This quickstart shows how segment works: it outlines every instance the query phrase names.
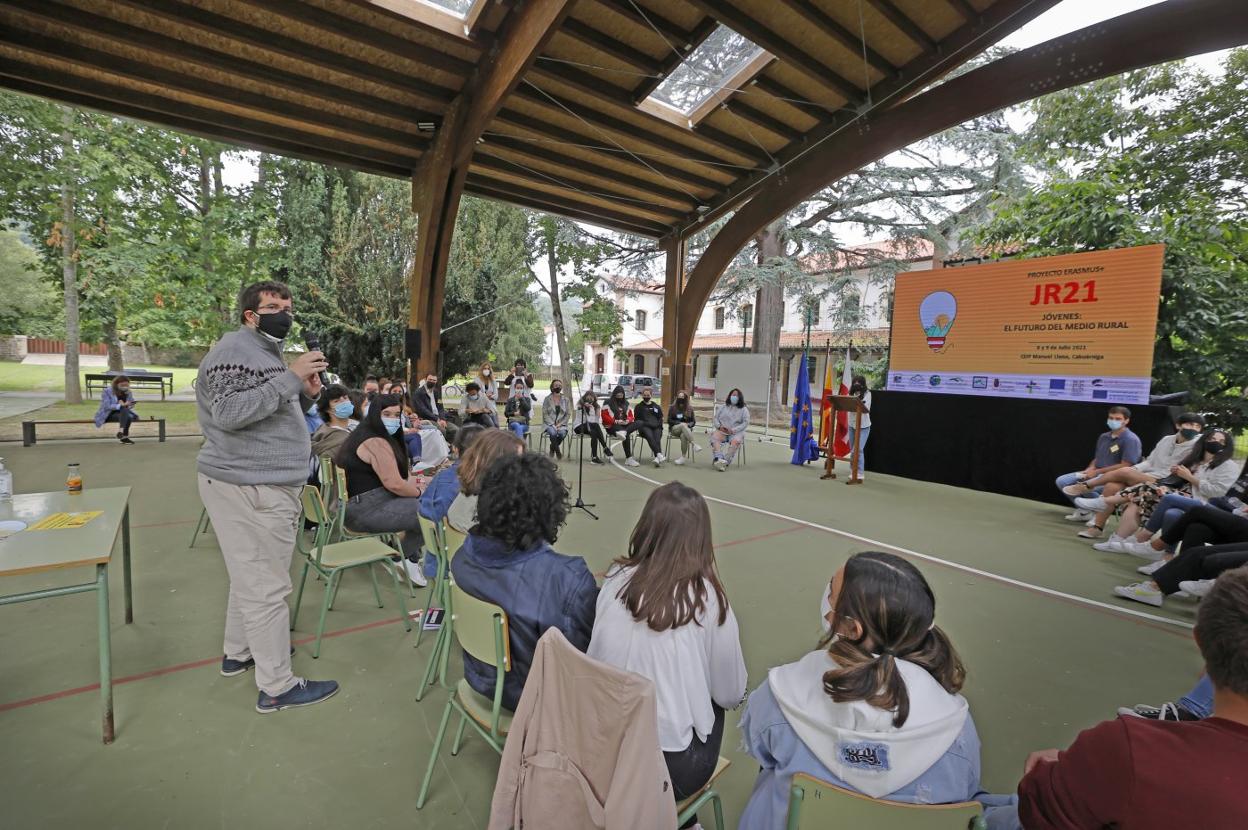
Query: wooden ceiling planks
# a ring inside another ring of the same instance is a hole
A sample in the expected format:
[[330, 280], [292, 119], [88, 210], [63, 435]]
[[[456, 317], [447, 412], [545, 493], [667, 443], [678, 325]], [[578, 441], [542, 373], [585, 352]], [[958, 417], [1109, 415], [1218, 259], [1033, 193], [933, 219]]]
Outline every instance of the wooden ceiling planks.
[[[875, 93], [907, 83], [909, 65], [940, 60], [943, 43], [984, 24], [998, 5], [1027, 6], [1030, 0], [643, 0], [578, 0], [480, 138], [468, 179], [468, 190], [557, 212], [610, 227], [654, 236], [692, 227], [708, 208], [719, 212], [748, 192], [749, 183], [850, 118]], [[0, 5], [0, 85], [272, 151], [392, 175], [410, 175], [455, 96], [495, 47], [494, 38], [518, 5], [490, 0], [469, 25], [428, 6], [413, 10], [397, 0], [7, 0]], [[740, 32], [773, 55], [737, 88], [720, 92], [693, 120], [659, 116], [636, 106], [721, 24]]]

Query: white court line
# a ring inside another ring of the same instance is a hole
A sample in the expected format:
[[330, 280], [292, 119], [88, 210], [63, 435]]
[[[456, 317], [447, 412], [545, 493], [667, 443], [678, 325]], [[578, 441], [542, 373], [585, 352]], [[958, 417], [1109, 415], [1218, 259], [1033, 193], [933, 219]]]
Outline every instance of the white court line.
[[[704, 498], [709, 501], [784, 520], [843, 537], [876, 548], [894, 551], [902, 555], [932, 562], [991, 580], [1116, 613], [1191, 630], [1194, 626], [1190, 623], [1090, 599], [986, 571], [956, 562], [915, 551], [802, 519], [703, 494]], [[664, 483], [643, 476], [611, 459], [613, 465], [624, 472], [654, 486], [660, 486]]]

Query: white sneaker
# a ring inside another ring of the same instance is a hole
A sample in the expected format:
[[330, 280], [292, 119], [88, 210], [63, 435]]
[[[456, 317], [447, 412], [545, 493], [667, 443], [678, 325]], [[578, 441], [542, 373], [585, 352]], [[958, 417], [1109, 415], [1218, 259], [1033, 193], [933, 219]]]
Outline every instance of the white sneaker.
[[1084, 524], [1089, 527], [1095, 527], [1097, 519], [1096, 514], [1091, 514]]
[[1122, 548], [1122, 552], [1152, 561], [1158, 561], [1165, 555], [1164, 551], [1155, 550], [1150, 543], [1131, 540], [1123, 543]]
[[418, 587], [427, 587], [428, 581], [419, 562], [413, 562], [405, 558], [403, 561], [403, 566], [406, 573], [411, 582]]
[[1157, 571], [1167, 563], [1165, 559], [1159, 559], [1155, 561], [1141, 566], [1136, 569], [1138, 573], [1148, 576], [1150, 576]]
[[634, 458], [631, 457], [625, 460], [625, 465], [629, 467], [639, 467], [639, 462]]
[[1080, 508], [1092, 511], [1099, 511], [1107, 509], [1109, 505], [1102, 496], [1093, 496], [1091, 497], [1075, 498], [1075, 504]]
[[678, 466], [684, 465], [686, 462], [684, 458], [678, 458], [674, 460], [674, 464]]
[[664, 454], [661, 453], [654, 457], [653, 461], [655, 467], [659, 467], [667, 460]]
[[1105, 541], [1092, 545], [1093, 549], [1104, 552], [1110, 552], [1119, 553], [1124, 552], [1123, 544], [1125, 540], [1118, 536], [1114, 535]]
[[1165, 597], [1156, 586], [1149, 582], [1141, 582], [1130, 585], [1114, 587], [1114, 595], [1140, 602], [1155, 607], [1161, 607]]
[[1095, 514], [1091, 511], [1076, 508], [1073, 512], [1064, 516], [1065, 520], [1076, 522], [1084, 522], [1091, 518], [1094, 518]]
[[701, 451], [703, 448], [695, 443], [691, 444], [693, 450], [695, 453]]
[[1207, 579], [1187, 581], [1181, 581], [1179, 584], [1180, 589], [1190, 595], [1196, 597], [1203, 597], [1207, 595], [1214, 586], [1215, 580]]
[[721, 459], [716, 459], [713, 465], [716, 470], [721, 472], [725, 471], [727, 467], [727, 463]]

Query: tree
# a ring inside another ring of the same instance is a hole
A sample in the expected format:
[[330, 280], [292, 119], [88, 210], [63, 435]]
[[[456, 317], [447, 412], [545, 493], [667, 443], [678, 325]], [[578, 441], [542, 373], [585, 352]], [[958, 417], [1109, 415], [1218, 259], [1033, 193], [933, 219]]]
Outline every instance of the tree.
[[1248, 418], [1248, 149], [1248, 49], [1229, 53], [1220, 76], [1213, 79], [1188, 64], [1169, 64], [1108, 79], [1038, 99], [1031, 108], [1036, 120], [1019, 139], [1020, 154], [1036, 166], [1037, 188], [1020, 196], [1001, 195], [993, 205], [995, 216], [977, 234], [982, 244], [1028, 257], [1154, 243], [1166, 244], [1153, 371], [1154, 388], [1160, 392], [1191, 390], [1195, 408], [1217, 412], [1223, 425], [1236, 427]]
[[49, 318], [55, 295], [41, 272], [38, 252], [24, 241], [20, 234], [11, 229], [0, 229], [0, 295], [6, 300], [0, 307], [0, 333], [30, 333], [25, 326], [30, 318], [43, 319]]

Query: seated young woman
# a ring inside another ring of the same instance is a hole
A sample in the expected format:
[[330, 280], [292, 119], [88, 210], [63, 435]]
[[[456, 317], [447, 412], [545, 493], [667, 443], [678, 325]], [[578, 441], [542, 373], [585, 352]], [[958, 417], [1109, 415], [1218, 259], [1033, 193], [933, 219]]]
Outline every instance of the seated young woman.
[[[633, 410], [629, 407], [626, 393], [621, 385], [617, 385], [612, 391], [611, 395], [601, 409], [601, 422], [605, 434], [620, 441], [626, 458], [625, 465], [634, 467], [640, 464], [631, 455], [631, 426], [634, 420]], [[605, 453], [610, 458], [611, 452]]]
[[[451, 463], [432, 477], [420, 499], [419, 515], [435, 523], [445, 520], [451, 506], [460, 493], [459, 467], [466, 452], [476, 440], [484, 434], [486, 429], [477, 424], [465, 424], [456, 433], [452, 448]], [[436, 553], [426, 548], [423, 559], [423, 571], [426, 577], [435, 577], [438, 563]]]
[[745, 433], [749, 425], [749, 411], [740, 389], [733, 388], [727, 395], [724, 404], [717, 409], [713, 417], [713, 427], [710, 440], [714, 469], [723, 472], [730, 466], [745, 438]]
[[677, 438], [681, 444], [681, 457], [675, 460], [675, 465], [683, 465], [689, 459], [691, 449], [694, 452], [700, 451], [701, 447], [695, 443], [693, 430], [696, 424], [696, 416], [687, 390], [681, 390], [676, 393], [674, 403], [668, 408], [667, 421], [670, 435]]
[[500, 458], [525, 453], [525, 444], [508, 431], [489, 429], [474, 440], [461, 458], [458, 470], [459, 490], [447, 509], [445, 520], [451, 528], [461, 533], [466, 533], [475, 525], [480, 488], [491, 465]]
[[[1173, 467], [1170, 476], [1154, 482], [1132, 485], [1109, 497], [1099, 496], [1074, 500], [1078, 507], [1100, 511], [1110, 507], [1123, 506], [1123, 512], [1114, 534], [1107, 541], [1093, 545], [1095, 549], [1107, 552], [1136, 552], [1124, 546], [1143, 525], [1147, 525], [1160, 501], [1168, 495], [1182, 495], [1188, 507], [1204, 503], [1227, 492], [1238, 476], [1238, 469], [1231, 461], [1234, 444], [1232, 437], [1226, 431], [1215, 429], [1207, 432], [1198, 439], [1183, 462]], [[1179, 504], [1173, 498], [1167, 505], [1167, 512]], [[1165, 518], [1164, 511], [1158, 521]]]
[[[659, 737], [677, 802], [691, 796], [704, 786], [716, 767], [723, 735], [725, 709], [736, 709], [744, 699], [747, 679], [737, 622], [716, 571], [709, 508], [699, 492], [681, 483], [671, 482], [651, 492], [630, 538], [627, 556], [615, 560], [599, 593], [589, 656], [648, 678], [656, 685]], [[696, 816], [684, 826], [694, 826]]]
[[322, 424], [311, 437], [312, 454], [318, 458], [323, 457], [333, 458], [337, 451], [347, 439], [353, 429], [352, 421], [356, 416], [355, 406], [346, 387], [339, 384], [329, 384], [322, 392], [317, 401], [317, 405]]
[[[593, 627], [598, 589], [584, 558], [557, 553], [552, 547], [568, 513], [567, 491], [552, 460], [534, 453], [501, 457], [491, 465], [483, 480], [477, 505], [477, 522], [450, 563], [454, 581], [466, 593], [502, 607], [508, 613], [511, 667], [505, 678], [503, 706], [515, 710], [532, 662], [538, 639], [549, 628], [558, 628], [571, 644], [583, 651], [588, 645]], [[464, 654], [464, 675], [470, 686], [481, 695], [494, 696], [495, 668]], [[482, 444], [482, 438], [468, 451], [469, 458]], [[517, 440], [507, 432], [495, 431], [513, 441]]]
[[519, 438], [523, 439], [528, 433], [532, 407], [532, 401], [528, 394], [529, 390], [523, 379], [517, 379], [514, 383], [508, 400], [504, 407], [504, 415], [507, 421], [507, 427]]
[[591, 463], [596, 464], [604, 463], [599, 454], [600, 447], [607, 458], [613, 457], [607, 444], [605, 435], [602, 425], [603, 410], [599, 403], [596, 395], [591, 391], [586, 391], [580, 399], [573, 434], [588, 435], [591, 443]]
[[365, 533], [401, 532], [405, 569], [412, 582], [419, 586], [428, 584], [419, 565], [422, 543], [417, 517], [420, 497], [430, 479], [410, 474], [411, 463], [406, 444], [402, 436], [402, 406], [400, 397], [383, 394], [374, 399], [365, 418], [338, 450], [334, 462], [345, 471], [348, 500], [345, 511], [345, 524], [349, 530]]
[[988, 796], [980, 791], [980, 742], [966, 701], [959, 693], [965, 678], [965, 669], [947, 636], [935, 624], [935, 597], [921, 573], [909, 562], [889, 553], [867, 552], [852, 556], [833, 577], [823, 594], [820, 611], [826, 635], [817, 648], [799, 661], [772, 669], [767, 680], [752, 693], [739, 726], [746, 749], [762, 766], [739, 826], [753, 830], [780, 830], [785, 827], [792, 776], [800, 772], [873, 798], [912, 803], [953, 803], [976, 799], [1002, 808], [1012, 800], [1006, 796]]
[[99, 407], [93, 421], [97, 429], [107, 422], [116, 422], [119, 428], [116, 435], [121, 444], [134, 444], [128, 435], [132, 422], [139, 420], [139, 416], [135, 411], [136, 402], [133, 394], [130, 390], [130, 379], [123, 374], [113, 378], [109, 386], [104, 388]]
[[464, 411], [463, 420], [465, 424], [475, 423], [481, 426], [490, 428], [497, 427], [497, 414], [493, 401], [483, 394], [479, 385], [476, 381], [469, 381], [465, 386], [462, 404]]

